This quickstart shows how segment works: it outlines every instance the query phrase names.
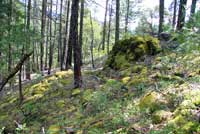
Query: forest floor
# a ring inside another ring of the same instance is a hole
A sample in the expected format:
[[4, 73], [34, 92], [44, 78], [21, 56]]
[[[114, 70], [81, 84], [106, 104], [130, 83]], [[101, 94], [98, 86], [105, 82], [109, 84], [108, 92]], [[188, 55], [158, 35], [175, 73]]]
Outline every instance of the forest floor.
[[[167, 134], [200, 134], [200, 52], [186, 54], [178, 51], [167, 51], [152, 57], [147, 57], [145, 61], [138, 61], [130, 67], [121, 70], [103, 69], [90, 70], [90, 67], [85, 67], [83, 74], [84, 85], [82, 89], [73, 89], [73, 70], [57, 72], [51, 76], [43, 79], [39, 82], [29, 85], [24, 88], [24, 102], [19, 106], [18, 94], [8, 94], [0, 103], [0, 127], [6, 131], [12, 133], [37, 134], [41, 133], [56, 134], [62, 134], [69, 133], [73, 131], [79, 134]], [[101, 60], [102, 63], [97, 66], [98, 69], [103, 65], [103, 60]]]

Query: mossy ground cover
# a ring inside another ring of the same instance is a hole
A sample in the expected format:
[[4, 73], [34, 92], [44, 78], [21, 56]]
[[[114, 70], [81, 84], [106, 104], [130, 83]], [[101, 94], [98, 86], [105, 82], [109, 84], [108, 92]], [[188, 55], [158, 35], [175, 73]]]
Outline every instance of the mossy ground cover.
[[[152, 57], [150, 66], [145, 63], [145, 59], [129, 63], [129, 67], [118, 70], [106, 69], [98, 71], [84, 72], [84, 80], [86, 83], [85, 89], [72, 89], [73, 79], [73, 71], [58, 72], [54, 75], [24, 89], [24, 94], [25, 100], [20, 107], [17, 95], [10, 95], [0, 102], [0, 128], [5, 127], [5, 131], [13, 133], [22, 133], [26, 134], [33, 133], [35, 134], [45, 132], [49, 134], [64, 134], [73, 131], [79, 134], [102, 134], [106, 133], [113, 134], [198, 134], [200, 131], [200, 110], [200, 80], [199, 61], [200, 53], [190, 53], [188, 54], [169, 52], [160, 53]], [[22, 127], [16, 126], [16, 122], [24, 126]], [[98, 83], [95, 79], [100, 79]], [[90, 85], [94, 83], [97, 85]]]

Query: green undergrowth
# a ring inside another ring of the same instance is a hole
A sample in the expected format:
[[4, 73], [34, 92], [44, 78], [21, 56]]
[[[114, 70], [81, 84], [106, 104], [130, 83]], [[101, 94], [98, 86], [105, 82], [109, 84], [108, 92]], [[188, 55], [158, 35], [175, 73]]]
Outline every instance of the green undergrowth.
[[[200, 131], [200, 118], [199, 114], [200, 104], [200, 72], [199, 68], [200, 58], [200, 53], [188, 53], [187, 54], [171, 52], [169, 51], [160, 53], [151, 57], [151, 64], [146, 65], [145, 60], [141, 61], [136, 61], [128, 65], [130, 66], [116, 71], [110, 68], [98, 71], [86, 72], [83, 73], [84, 79], [91, 77], [99, 80], [98, 85], [91, 85], [92, 81], [91, 79], [83, 89], [72, 89], [73, 79], [73, 73], [71, 70], [62, 72], [58, 72], [54, 75], [44, 79], [40, 82], [32, 85], [24, 89], [24, 101], [20, 106], [18, 96], [14, 95], [10, 95], [0, 102], [0, 128], [7, 133], [20, 133], [18, 134], [40, 133], [44, 132], [48, 134], [65, 134], [74, 131], [78, 134], [198, 134]], [[16, 126], [17, 122], [22, 126]]]

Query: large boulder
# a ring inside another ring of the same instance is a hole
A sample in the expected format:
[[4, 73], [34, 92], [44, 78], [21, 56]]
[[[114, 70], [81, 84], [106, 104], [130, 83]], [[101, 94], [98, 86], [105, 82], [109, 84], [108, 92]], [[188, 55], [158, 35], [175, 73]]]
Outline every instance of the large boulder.
[[121, 40], [116, 43], [110, 53], [106, 62], [106, 67], [109, 67], [116, 70], [123, 68], [129, 67], [132, 62], [136, 61], [142, 57], [146, 55], [154, 55], [160, 52], [161, 48], [159, 44], [159, 42], [157, 38], [154, 38], [150, 36], [133, 36], [133, 37], [126, 39]]

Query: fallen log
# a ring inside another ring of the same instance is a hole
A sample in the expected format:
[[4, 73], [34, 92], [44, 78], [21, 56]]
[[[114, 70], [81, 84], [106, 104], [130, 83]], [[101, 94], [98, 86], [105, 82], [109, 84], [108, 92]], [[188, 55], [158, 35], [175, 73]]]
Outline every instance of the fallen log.
[[33, 51], [27, 54], [24, 54], [23, 56], [13, 70], [11, 70], [11, 71], [7, 76], [3, 78], [1, 83], [0, 84], [0, 93], [2, 91], [4, 87], [8, 82], [11, 78], [13, 78], [16, 74], [21, 68], [24, 63], [33, 53]]

